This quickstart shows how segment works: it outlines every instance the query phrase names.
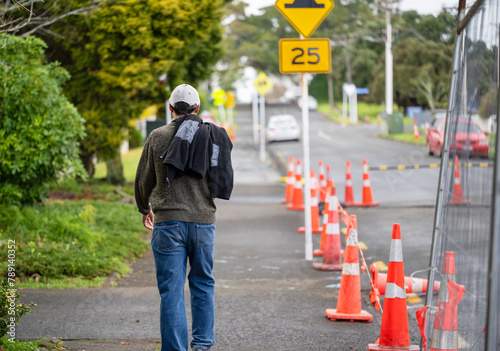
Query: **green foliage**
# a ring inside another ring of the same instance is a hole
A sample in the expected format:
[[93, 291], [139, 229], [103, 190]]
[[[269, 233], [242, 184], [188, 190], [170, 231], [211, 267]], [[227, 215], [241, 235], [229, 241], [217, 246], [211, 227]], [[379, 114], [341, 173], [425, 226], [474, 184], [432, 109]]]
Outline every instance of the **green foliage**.
[[[123, 203], [87, 200], [48, 204], [42, 208], [5, 206], [1, 208], [0, 228], [3, 240], [12, 239], [17, 243], [16, 255], [24, 259], [16, 261], [16, 276], [23, 281], [36, 275], [42, 284], [52, 279], [61, 279], [71, 277], [80, 277], [88, 279], [108, 275], [115, 270], [121, 275], [127, 272], [129, 266], [123, 262], [126, 258], [133, 259], [146, 252], [147, 244], [142, 235], [143, 229], [135, 206]], [[7, 268], [6, 250], [1, 250], [0, 255], [0, 274], [5, 275]]]
[[[30, 313], [32, 307], [37, 305], [33, 303], [25, 304], [19, 303], [19, 292], [9, 285], [9, 282], [7, 278], [1, 278], [0, 283], [0, 337], [5, 335], [10, 329], [9, 325], [16, 325], [23, 315]], [[4, 339], [0, 339], [0, 345], [5, 344], [6, 346], [9, 341]], [[12, 335], [8, 334], [10, 339], [15, 338], [15, 333]], [[25, 350], [21, 349], [11, 348], [11, 350]]]
[[40, 345], [43, 341], [44, 340], [40, 340], [33, 342], [22, 342], [15, 339], [16, 340], [10, 341], [13, 340], [6, 337], [2, 337], [4, 338], [0, 338], [0, 346], [3, 348], [0, 350], [9, 351], [38, 351]]
[[[128, 120], [138, 117], [144, 108], [155, 103], [163, 103], [172, 89], [180, 83], [188, 83], [195, 86], [210, 75], [215, 64], [222, 54], [220, 44], [222, 37], [221, 17], [224, 0], [148, 0], [124, 0], [119, 2], [105, 1], [99, 9], [86, 16], [70, 16], [51, 27], [51, 31], [63, 36], [64, 40], [52, 42], [51, 46], [55, 52], [53, 59], [60, 59], [72, 75], [67, 93], [86, 120], [87, 136], [82, 142], [82, 156], [87, 171], [92, 174], [92, 164], [89, 160], [97, 153], [101, 159], [114, 159], [128, 126]], [[160, 77], [167, 75], [168, 90]], [[48, 9], [53, 1], [47, 0], [44, 6]], [[66, 0], [69, 4], [75, 1]]]
[[0, 33], [0, 42], [6, 45], [0, 52], [0, 114], [0, 186], [0, 204], [25, 204], [40, 200], [47, 186], [63, 176], [81, 175], [83, 170], [78, 155], [78, 139], [84, 136], [83, 120], [75, 108], [64, 96], [62, 86], [69, 78], [69, 74], [56, 63], [46, 63], [44, 56], [45, 43], [38, 38], [30, 37], [23, 39]]

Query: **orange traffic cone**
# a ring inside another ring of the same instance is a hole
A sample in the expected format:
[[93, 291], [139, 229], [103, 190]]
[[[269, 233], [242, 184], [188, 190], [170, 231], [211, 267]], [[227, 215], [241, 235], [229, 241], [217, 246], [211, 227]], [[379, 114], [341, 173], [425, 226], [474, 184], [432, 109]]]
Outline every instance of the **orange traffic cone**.
[[303, 194], [302, 181], [302, 172], [301, 161], [299, 158], [297, 161], [295, 172], [295, 182], [293, 192], [292, 203], [287, 206], [287, 209], [292, 210], [304, 210]]
[[[374, 305], [377, 300], [377, 295], [385, 295], [387, 278], [387, 274], [383, 273], [379, 273], [378, 269], [375, 263], [370, 264], [370, 272], [372, 276], [372, 280], [374, 284], [370, 293], [370, 300]], [[417, 278], [405, 276], [404, 279], [406, 287], [406, 293], [426, 293], [428, 285], [428, 279]], [[434, 283], [434, 292], [438, 292], [440, 283], [436, 281]]]
[[319, 201], [324, 203], [326, 195], [327, 180], [325, 172], [325, 169], [322, 161], [319, 161], [319, 180], [320, 194]]
[[[311, 182], [311, 187], [310, 192], [311, 196], [310, 200], [311, 222], [312, 233], [322, 233], [322, 228], [320, 225], [319, 211], [318, 194], [319, 190], [319, 186], [314, 170], [310, 170]], [[299, 233], [305, 233], [305, 227], [300, 227], [298, 230]]]
[[350, 160], [346, 160], [346, 174], [345, 193], [345, 197], [344, 206], [347, 207], [355, 206], [355, 204], [353, 192], [353, 186], [351, 170], [351, 165]]
[[326, 191], [325, 203], [323, 217], [322, 228], [320, 244], [320, 248], [313, 251], [313, 256], [323, 256], [324, 250], [326, 232], [328, 221], [329, 216], [328, 216], [330, 204], [331, 195], [335, 193], [335, 188], [329, 185], [328, 184]]
[[330, 175], [331, 171], [331, 169], [330, 165], [327, 165], [326, 168], [326, 174], [327, 186], [332, 186], [332, 187], [334, 186], [333, 181], [333, 180]]
[[336, 309], [326, 309], [325, 314], [330, 320], [340, 320], [357, 321], [372, 322], [373, 316], [369, 313], [361, 309], [361, 290], [359, 270], [360, 270], [359, 264], [358, 241], [357, 224], [356, 215], [351, 215], [349, 224], [344, 256], [344, 261]]
[[413, 124], [414, 137], [415, 141], [419, 141], [419, 133], [417, 123], [415, 120]]
[[458, 156], [455, 156], [455, 163], [454, 180], [453, 197], [452, 201], [447, 202], [447, 204], [456, 205], [463, 205], [468, 204], [472, 201], [468, 200], [465, 200], [464, 197], [462, 189], [460, 171]]
[[341, 248], [340, 227], [339, 223], [338, 200], [336, 195], [331, 195], [330, 200], [328, 218], [328, 222], [326, 227], [324, 248], [323, 251], [323, 263], [314, 263], [312, 267], [319, 270], [338, 271], [343, 269], [341, 253]]
[[285, 193], [285, 199], [281, 201], [284, 204], [291, 203], [293, 198], [293, 192], [295, 180], [294, 173], [294, 162], [293, 157], [289, 156], [289, 161], [287, 175], [287, 181]]
[[395, 350], [420, 351], [419, 346], [414, 345], [410, 345], [409, 327], [406, 300], [403, 257], [400, 228], [400, 224], [394, 224], [393, 228], [388, 269], [386, 289], [383, 310], [380, 337], [376, 342], [367, 346], [368, 351], [375, 350]]
[[457, 311], [458, 305], [462, 299], [463, 295], [466, 291], [464, 286], [455, 283], [455, 261], [453, 252], [446, 252], [443, 265], [441, 287], [439, 291], [437, 303], [438, 311], [435, 316], [433, 330], [432, 334], [430, 351], [458, 350], [458, 334]]
[[355, 206], [360, 207], [368, 207], [377, 206], [381, 203], [377, 202], [373, 201], [372, 193], [371, 184], [368, 171], [368, 167], [366, 159], [363, 159], [363, 180], [362, 199], [362, 203], [356, 203]]

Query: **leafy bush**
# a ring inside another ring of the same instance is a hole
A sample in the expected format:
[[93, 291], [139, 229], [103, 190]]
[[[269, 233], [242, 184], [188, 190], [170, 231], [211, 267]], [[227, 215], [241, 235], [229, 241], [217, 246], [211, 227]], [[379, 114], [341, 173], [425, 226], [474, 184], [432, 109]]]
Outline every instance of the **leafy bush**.
[[69, 74], [56, 63], [46, 64], [44, 50], [47, 44], [35, 37], [20, 38], [6, 34], [0, 34], [0, 42], [4, 46], [0, 51], [0, 115], [0, 191], [0, 204], [28, 204], [40, 200], [48, 184], [66, 175], [85, 174], [78, 155], [79, 145], [78, 140], [84, 137], [84, 121], [75, 108], [66, 98], [61, 87], [63, 83], [69, 79]]
[[[16, 240], [16, 275], [22, 282], [35, 275], [42, 283], [55, 279], [74, 277], [92, 278], [106, 276], [116, 270], [120, 275], [126, 273], [129, 267], [123, 261], [138, 257], [146, 251], [148, 245], [141, 234], [144, 230], [135, 206], [123, 203], [81, 200], [47, 204], [41, 208], [6, 206], [0, 208], [0, 230], [4, 231], [2, 237]], [[5, 275], [7, 271], [6, 250], [0, 250], [0, 274]], [[0, 241], [0, 248], [7, 243]]]
[[[10, 290], [11, 288], [7, 279], [8, 278], [2, 278], [0, 282], [0, 337], [4, 336], [8, 332], [10, 324], [17, 324], [22, 316], [30, 313], [32, 306], [37, 306], [33, 303], [28, 305], [19, 303], [19, 294], [17, 290]], [[13, 299], [15, 305], [12, 309], [11, 303]], [[9, 339], [15, 336], [16, 335], [9, 337]], [[2, 341], [4, 344], [6, 343]]]
[[0, 350], [11, 351], [38, 351], [40, 345], [43, 341], [44, 340], [40, 340], [33, 342], [22, 342], [17, 340], [11, 341], [6, 337], [2, 337], [4, 338], [0, 338], [0, 344], [2, 347]]

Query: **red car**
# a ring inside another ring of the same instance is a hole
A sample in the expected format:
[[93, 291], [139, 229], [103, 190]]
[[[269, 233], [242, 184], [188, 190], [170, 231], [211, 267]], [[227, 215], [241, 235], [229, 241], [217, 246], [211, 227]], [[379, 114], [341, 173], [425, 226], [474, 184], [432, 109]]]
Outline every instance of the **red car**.
[[[467, 119], [459, 119], [456, 125], [456, 133], [452, 133], [452, 138], [450, 148], [454, 154], [455, 150], [457, 155], [464, 155], [484, 157], [488, 157], [489, 146], [489, 142], [487, 137], [476, 123]], [[429, 154], [433, 154], [440, 158], [443, 148], [445, 122], [445, 118], [436, 120], [432, 126], [428, 131], [426, 137], [426, 145]]]

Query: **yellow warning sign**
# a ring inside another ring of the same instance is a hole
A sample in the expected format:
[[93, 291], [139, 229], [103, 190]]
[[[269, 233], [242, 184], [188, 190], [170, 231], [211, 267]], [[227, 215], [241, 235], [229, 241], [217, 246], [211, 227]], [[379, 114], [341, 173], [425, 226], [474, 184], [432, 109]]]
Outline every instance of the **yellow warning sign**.
[[211, 95], [214, 100], [214, 104], [215, 106], [224, 105], [225, 103], [225, 98], [226, 92], [223, 90], [221, 89], [217, 89], [219, 90], [215, 90]]
[[279, 43], [279, 56], [280, 72], [283, 74], [306, 73], [329, 73], [331, 70], [331, 47], [330, 40], [326, 38], [327, 39], [310, 39], [306, 40], [294, 39], [281, 39]]
[[310, 37], [319, 25], [333, 8], [335, 3], [331, 0], [277, 0], [275, 6], [297, 31], [306, 38]]
[[226, 108], [234, 108], [235, 106], [235, 94], [231, 91], [227, 91], [226, 94], [226, 102], [225, 104]]
[[254, 82], [253, 84], [257, 89], [259, 95], [264, 96], [265, 96], [274, 85], [268, 77], [264, 72], [260, 72], [257, 78]]

